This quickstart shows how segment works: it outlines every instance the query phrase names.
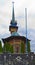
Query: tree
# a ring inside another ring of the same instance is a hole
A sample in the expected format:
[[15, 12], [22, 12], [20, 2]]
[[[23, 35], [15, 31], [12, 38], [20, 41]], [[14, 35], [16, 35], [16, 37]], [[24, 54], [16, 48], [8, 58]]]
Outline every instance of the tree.
[[0, 40], [0, 53], [4, 52], [3, 51], [2, 48], [2, 44]]
[[3, 51], [4, 52], [8, 52], [9, 50], [9, 44], [7, 42], [4, 44]]
[[14, 53], [13, 52], [13, 46], [11, 45], [7, 42], [4, 44], [3, 51], [8, 52]]
[[13, 53], [14, 52], [13, 45], [10, 45], [9, 52]]
[[[25, 49], [26, 49], [25, 45], [22, 41], [21, 46], [21, 53], [25, 53]], [[27, 51], [30, 52], [31, 51], [30, 48], [30, 41], [27, 41]]]
[[30, 41], [26, 42], [28, 43], [27, 46], [27, 51], [30, 52], [31, 51], [30, 48]]
[[22, 41], [21, 46], [21, 53], [25, 53], [25, 45]]

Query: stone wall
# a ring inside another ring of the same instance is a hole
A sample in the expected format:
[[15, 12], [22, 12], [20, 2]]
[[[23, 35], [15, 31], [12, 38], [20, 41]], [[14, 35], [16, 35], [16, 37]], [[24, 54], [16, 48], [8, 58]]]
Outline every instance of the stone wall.
[[26, 53], [22, 54], [15, 54], [4, 52], [5, 53], [1, 53], [0, 56], [0, 65], [35, 65], [35, 54], [32, 52], [31, 52], [27, 54]]

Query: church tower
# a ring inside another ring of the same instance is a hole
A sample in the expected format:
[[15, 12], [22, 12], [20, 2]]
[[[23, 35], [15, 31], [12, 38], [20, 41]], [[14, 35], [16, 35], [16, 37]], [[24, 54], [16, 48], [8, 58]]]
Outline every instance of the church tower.
[[13, 7], [12, 11], [13, 9], [12, 14], [12, 19], [10, 23], [9, 30], [12, 35], [13, 32], [17, 32], [18, 28], [17, 23], [15, 20], [14, 9], [14, 2], [11, 3], [13, 3]]
[[[10, 23], [9, 30], [11, 34], [9, 37], [5, 38], [2, 39], [4, 43], [5, 46], [6, 43], [11, 45], [11, 48], [8, 49], [6, 44], [6, 49], [7, 49], [9, 50], [5, 50], [12, 53], [25, 53], [26, 51], [26, 37], [19, 35], [18, 30], [17, 32], [18, 28], [17, 23], [15, 20], [14, 9], [14, 2], [12, 3], [13, 5], [12, 11], [13, 9], [12, 14], [12, 19]], [[30, 41], [31, 40], [27, 39], [28, 46], [27, 47], [29, 53], [30, 51]]]

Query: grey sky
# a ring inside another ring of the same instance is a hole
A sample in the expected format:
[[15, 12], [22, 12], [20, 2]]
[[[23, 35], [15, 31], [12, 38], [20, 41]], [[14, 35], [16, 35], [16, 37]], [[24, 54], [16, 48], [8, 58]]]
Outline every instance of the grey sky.
[[[17, 21], [19, 28], [19, 30], [21, 25], [21, 27], [22, 31], [24, 27], [25, 30], [25, 8], [27, 8], [27, 13], [28, 17], [27, 15], [27, 21], [28, 29], [31, 29], [32, 29], [32, 31], [32, 33], [31, 30], [28, 31], [30, 31], [30, 34], [29, 32], [30, 35], [28, 36], [32, 36], [31, 39], [31, 40], [35, 40], [35, 31], [34, 32], [33, 30], [35, 30], [35, 4], [35, 0], [0, 0], [0, 31], [1, 29], [0, 34], [10, 33], [9, 32], [8, 30], [10, 22], [12, 18], [12, 1], [16, 2], [15, 3], [14, 6], [15, 14], [15, 18]], [[33, 35], [33, 33], [34, 34], [34, 38]], [[32, 43], [34, 43], [33, 41]]]
[[[9, 24], [12, 17], [12, 1], [14, 1], [15, 3], [14, 7], [15, 7], [15, 16], [19, 24], [20, 23], [19, 25], [21, 25], [23, 27], [25, 26], [25, 21], [24, 20], [25, 18], [24, 18], [24, 15], [25, 15], [25, 8], [27, 8], [28, 19], [27, 19], [28, 20], [27, 23], [28, 23], [28, 28], [32, 28], [32, 29], [35, 29], [35, 0], [0, 0], [0, 28], [2, 28], [1, 31], [3, 32], [2, 30], [4, 28], [4, 29], [6, 28], [9, 26]], [[3, 26], [3, 25], [5, 25]], [[5, 28], [4, 27], [5, 26]], [[6, 26], [8, 26], [6, 27]], [[20, 18], [21, 17], [21, 18]], [[19, 19], [20, 19], [20, 20]], [[21, 22], [22, 21], [22, 22]], [[30, 25], [30, 26], [29, 26]]]

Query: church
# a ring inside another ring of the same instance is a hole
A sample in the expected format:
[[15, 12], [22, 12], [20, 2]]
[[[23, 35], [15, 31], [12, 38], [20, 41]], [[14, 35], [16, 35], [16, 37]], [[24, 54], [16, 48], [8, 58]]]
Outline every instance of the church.
[[[26, 37], [19, 35], [18, 30], [17, 21], [15, 21], [14, 8], [14, 2], [13, 4], [13, 10], [12, 15], [12, 19], [10, 23], [9, 29], [11, 36], [7, 37], [8, 38], [3, 38], [2, 40], [5, 46], [6, 42], [7, 43], [11, 45], [13, 49], [13, 53], [25, 53], [26, 51]], [[29, 53], [30, 51], [30, 41], [31, 40], [27, 39], [27, 47]]]

